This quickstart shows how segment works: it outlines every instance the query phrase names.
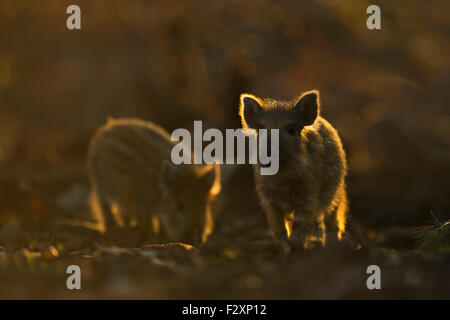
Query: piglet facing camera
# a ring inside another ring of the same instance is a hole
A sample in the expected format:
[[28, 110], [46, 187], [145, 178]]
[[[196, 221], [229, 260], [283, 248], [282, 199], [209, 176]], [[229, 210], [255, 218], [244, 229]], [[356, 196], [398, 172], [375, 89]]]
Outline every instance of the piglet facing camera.
[[91, 207], [104, 232], [117, 227], [137, 226], [140, 232], [141, 241], [177, 241], [198, 244], [206, 241], [213, 228], [213, 220], [211, 210], [211, 203], [220, 190], [220, 171], [218, 165], [174, 165], [171, 160], [171, 151], [174, 145], [168, 133], [162, 128], [153, 123], [137, 119], [109, 120], [107, 124], [100, 128], [92, 140], [88, 151], [88, 170], [92, 188], [91, 199]]
[[243, 129], [269, 129], [278, 129], [279, 141], [279, 150], [271, 150], [279, 154], [279, 171], [273, 175], [260, 175], [260, 164], [253, 165], [256, 185], [256, 190], [274, 236], [279, 240], [300, 239], [305, 247], [309, 247], [314, 241], [325, 245], [326, 235], [326, 220], [330, 220], [337, 230], [337, 236], [340, 240], [345, 231], [347, 208], [347, 199], [345, 187], [345, 178], [347, 171], [347, 165], [346, 158], [339, 135], [329, 122], [320, 116], [320, 108], [319, 93], [316, 89], [305, 93], [291, 101], [279, 101], [271, 99], [261, 99], [251, 94], [241, 94], [240, 113]]

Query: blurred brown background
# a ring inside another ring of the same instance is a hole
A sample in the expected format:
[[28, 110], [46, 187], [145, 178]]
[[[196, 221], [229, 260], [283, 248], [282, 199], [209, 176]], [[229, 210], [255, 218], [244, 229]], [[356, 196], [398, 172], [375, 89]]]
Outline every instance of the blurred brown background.
[[[313, 1], [225, 0], [136, 1], [114, 0], [76, 1], [44, 0], [39, 2], [0, 0], [0, 226], [12, 221], [28, 229], [54, 219], [53, 200], [74, 210], [86, 210], [84, 201], [88, 188], [84, 160], [88, 142], [97, 127], [104, 123], [108, 117], [139, 117], [159, 123], [169, 131], [181, 127], [191, 128], [194, 120], [203, 120], [206, 127], [236, 128], [240, 126], [237, 111], [240, 92], [250, 92], [263, 97], [289, 99], [304, 91], [316, 88], [321, 91], [322, 113], [340, 132], [349, 160], [349, 192], [352, 214], [368, 227], [382, 228], [400, 225], [419, 226], [429, 222], [431, 210], [437, 217], [450, 218], [450, 89], [450, 1], [358, 1], [318, 0]], [[248, 199], [245, 194], [253, 190], [251, 174], [242, 174], [241, 179], [228, 182], [240, 191], [231, 200], [242, 204]], [[81, 31], [69, 31], [66, 27], [66, 7], [74, 3], [81, 7]], [[381, 8], [382, 30], [366, 29], [366, 7], [377, 3]], [[255, 215], [266, 229], [263, 214], [258, 211]], [[24, 191], [23, 183], [35, 187], [35, 192]], [[257, 204], [251, 204], [251, 210], [260, 210]]]

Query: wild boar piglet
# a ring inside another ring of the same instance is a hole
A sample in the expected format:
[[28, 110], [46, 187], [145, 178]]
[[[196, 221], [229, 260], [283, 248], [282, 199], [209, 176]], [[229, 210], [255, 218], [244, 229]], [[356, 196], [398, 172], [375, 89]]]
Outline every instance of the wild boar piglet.
[[175, 165], [171, 160], [171, 151], [174, 145], [169, 134], [161, 127], [151, 122], [137, 119], [115, 119], [100, 128], [90, 143], [88, 154], [88, 170], [92, 188], [91, 199], [91, 206], [104, 231], [115, 227], [126, 226], [137, 226], [140, 231], [142, 241], [149, 240], [156, 241], [163, 239], [198, 244], [206, 241], [213, 228], [213, 220], [211, 210], [211, 203], [220, 190], [220, 171], [218, 165]]
[[[346, 156], [338, 133], [327, 120], [320, 116], [319, 92], [314, 90], [304, 93], [291, 101], [280, 101], [272, 99], [262, 99], [250, 94], [242, 94], [240, 101], [240, 115], [244, 129], [256, 129], [255, 134], [261, 129], [268, 129], [268, 141], [270, 141], [270, 129], [278, 129], [279, 143], [279, 150], [270, 150], [279, 154], [279, 171], [273, 175], [261, 175], [260, 164], [254, 165], [254, 173], [257, 193], [275, 238], [282, 240], [293, 238], [301, 240], [305, 247], [316, 241], [325, 244], [326, 236], [326, 222], [331, 221], [337, 230], [337, 235], [340, 240], [346, 228], [347, 200], [345, 181], [347, 170]], [[333, 216], [333, 221], [327, 218]]]

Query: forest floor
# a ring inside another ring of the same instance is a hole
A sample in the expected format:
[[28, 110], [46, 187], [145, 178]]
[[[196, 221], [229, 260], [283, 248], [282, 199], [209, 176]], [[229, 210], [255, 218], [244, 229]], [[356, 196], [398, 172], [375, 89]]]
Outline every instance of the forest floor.
[[[339, 242], [330, 233], [326, 247], [304, 251], [295, 248], [287, 252], [273, 241], [263, 213], [255, 196], [251, 170], [244, 166], [237, 170], [224, 186], [216, 221], [216, 229], [207, 243], [196, 248], [179, 243], [135, 246], [137, 234], [134, 230], [123, 230], [108, 239], [102, 238], [90, 221], [91, 217], [86, 202], [90, 188], [83, 173], [46, 176], [45, 184], [29, 186], [23, 183], [19, 186], [3, 184], [3, 200], [17, 204], [17, 210], [23, 213], [21, 220], [5, 214], [2, 218], [9, 219], [0, 230], [0, 297], [11, 299], [26, 298], [105, 299], [323, 299], [450, 298], [450, 252], [429, 252], [418, 249], [412, 226], [397, 226], [389, 220], [393, 215], [375, 205], [360, 206], [355, 198], [352, 210], [363, 235], [363, 243], [347, 239]], [[67, 275], [66, 270], [69, 265], [78, 265], [81, 269], [81, 290], [68, 290], [66, 286]], [[381, 290], [368, 290], [367, 285], [367, 267], [373, 264], [381, 267]], [[413, 216], [414, 212], [405, 209], [403, 214]], [[368, 213], [364, 219], [360, 213], [362, 209]], [[55, 199], [46, 195], [57, 194]], [[54, 180], [53, 186], [47, 182]]]

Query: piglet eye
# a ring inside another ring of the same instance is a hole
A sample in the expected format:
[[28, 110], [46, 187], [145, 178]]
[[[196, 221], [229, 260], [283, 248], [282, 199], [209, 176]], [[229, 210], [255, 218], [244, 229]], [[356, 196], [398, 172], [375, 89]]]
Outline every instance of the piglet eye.
[[263, 125], [259, 124], [257, 124], [254, 129], [256, 130], [256, 134], [258, 135], [259, 134], [259, 130], [265, 129]]
[[291, 125], [288, 127], [288, 131], [289, 135], [293, 136], [297, 136], [298, 134], [298, 130], [297, 126], [293, 125]]

